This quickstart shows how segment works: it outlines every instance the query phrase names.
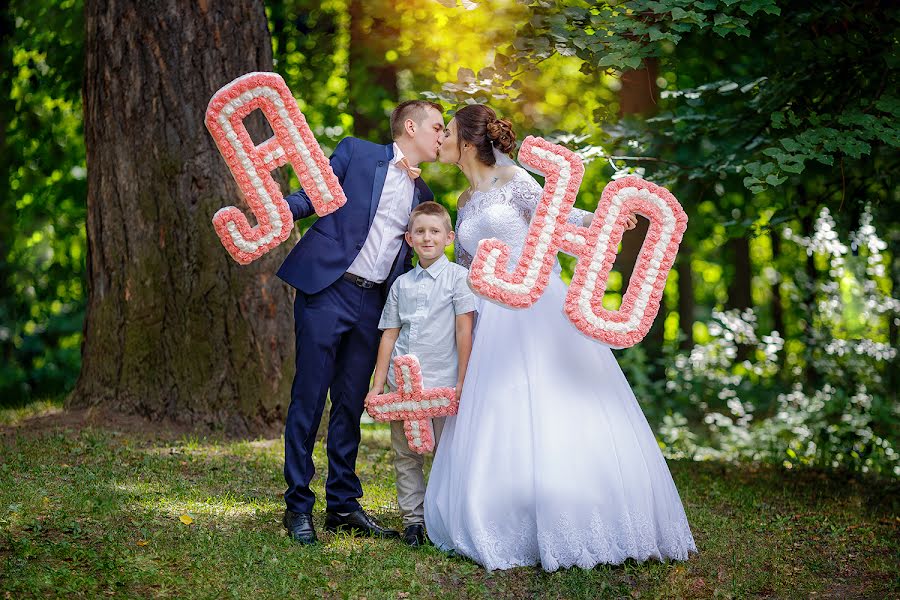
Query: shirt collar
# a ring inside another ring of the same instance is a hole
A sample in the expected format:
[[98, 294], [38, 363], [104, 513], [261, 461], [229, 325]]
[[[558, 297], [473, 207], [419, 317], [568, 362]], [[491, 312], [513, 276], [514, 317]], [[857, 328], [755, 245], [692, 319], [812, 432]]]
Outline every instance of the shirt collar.
[[404, 156], [402, 151], [395, 141], [393, 144], [393, 157], [390, 161], [391, 164], [395, 164], [399, 162]]
[[426, 269], [421, 267], [418, 263], [415, 268], [415, 277], [418, 278], [422, 272], [426, 272], [435, 280], [449, 263], [446, 255], [442, 255], [430, 266]]

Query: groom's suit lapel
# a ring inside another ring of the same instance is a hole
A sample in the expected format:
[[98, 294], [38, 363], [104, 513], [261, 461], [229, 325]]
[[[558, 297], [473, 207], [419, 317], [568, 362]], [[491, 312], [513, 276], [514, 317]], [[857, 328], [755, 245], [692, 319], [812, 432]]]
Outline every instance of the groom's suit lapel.
[[383, 146], [383, 157], [377, 161], [370, 203], [369, 218], [369, 227], [371, 227], [379, 202], [383, 189], [390, 160], [393, 158], [393, 143]]

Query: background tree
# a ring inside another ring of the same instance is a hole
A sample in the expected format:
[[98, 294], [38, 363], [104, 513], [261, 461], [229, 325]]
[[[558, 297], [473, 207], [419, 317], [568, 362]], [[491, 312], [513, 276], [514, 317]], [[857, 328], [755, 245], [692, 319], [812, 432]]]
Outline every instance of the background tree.
[[[90, 0], [85, 4], [85, 142], [88, 168], [87, 233], [88, 304], [81, 375], [70, 403], [75, 406], [103, 405], [156, 418], [219, 425], [238, 431], [280, 418], [288, 401], [293, 349], [289, 289], [273, 275], [282, 252], [274, 252], [249, 266], [239, 266], [225, 254], [209, 222], [215, 210], [240, 198], [234, 182], [203, 123], [206, 104], [217, 88], [246, 72], [272, 70], [272, 52], [265, 12], [260, 2], [244, 0], [213, 9], [209, 4], [102, 2]], [[265, 132], [259, 127], [250, 133], [260, 142]]]

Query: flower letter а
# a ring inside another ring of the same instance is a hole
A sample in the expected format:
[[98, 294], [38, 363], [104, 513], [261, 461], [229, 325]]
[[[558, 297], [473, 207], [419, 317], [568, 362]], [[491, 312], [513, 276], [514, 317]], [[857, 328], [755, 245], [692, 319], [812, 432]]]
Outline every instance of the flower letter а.
[[[275, 73], [253, 72], [236, 79], [219, 90], [210, 100], [206, 113], [206, 124], [258, 223], [252, 228], [242, 210], [232, 206], [221, 208], [213, 217], [214, 226], [223, 244], [234, 259], [241, 264], [248, 264], [287, 239], [293, 226], [292, 214], [270, 172], [289, 161], [318, 215], [323, 216], [336, 210], [345, 204], [346, 198], [338, 180], [283, 79]], [[258, 146], [252, 140], [243, 122], [255, 108], [263, 112], [275, 135]]]
[[[548, 284], [559, 250], [579, 258], [565, 302], [565, 311], [570, 321], [583, 333], [611, 347], [622, 348], [636, 344], [647, 334], [658, 311], [668, 273], [675, 259], [688, 220], [683, 208], [667, 189], [631, 175], [614, 181], [605, 187], [589, 229], [569, 224], [567, 220], [584, 174], [583, 162], [574, 152], [531, 135], [524, 140], [518, 156], [520, 162], [545, 176], [543, 194], [531, 222], [523, 250], [513, 271], [509, 273], [510, 248], [498, 239], [482, 239], [470, 268], [469, 281], [474, 292], [497, 303], [513, 308], [527, 308], [536, 302]], [[607, 282], [623, 234], [627, 215], [633, 212], [646, 217], [651, 223], [619, 310], [608, 310], [601, 306]]]

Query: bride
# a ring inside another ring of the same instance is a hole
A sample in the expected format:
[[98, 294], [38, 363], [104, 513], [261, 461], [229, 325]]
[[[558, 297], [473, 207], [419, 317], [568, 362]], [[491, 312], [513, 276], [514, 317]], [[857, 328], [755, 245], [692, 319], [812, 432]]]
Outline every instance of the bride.
[[[557, 269], [541, 299], [528, 310], [510, 309], [479, 298], [474, 344], [457, 416], [447, 418], [430, 476], [425, 503], [427, 533], [437, 547], [464, 555], [492, 570], [539, 564], [547, 571], [575, 565], [588, 569], [600, 563], [620, 563], [627, 559], [685, 559], [696, 549], [679, 495], [653, 434], [610, 349], [582, 335], [564, 316], [563, 304], [567, 289]], [[447, 125], [438, 160], [459, 166], [471, 185], [458, 199], [456, 261], [468, 267], [481, 239], [498, 238], [510, 246], [513, 262], [522, 248], [529, 224], [543, 190], [539, 184], [505, 155], [515, 149], [515, 135], [508, 121], [498, 119], [493, 110], [480, 104], [461, 108]], [[579, 210], [571, 219], [588, 226], [592, 214]]]

